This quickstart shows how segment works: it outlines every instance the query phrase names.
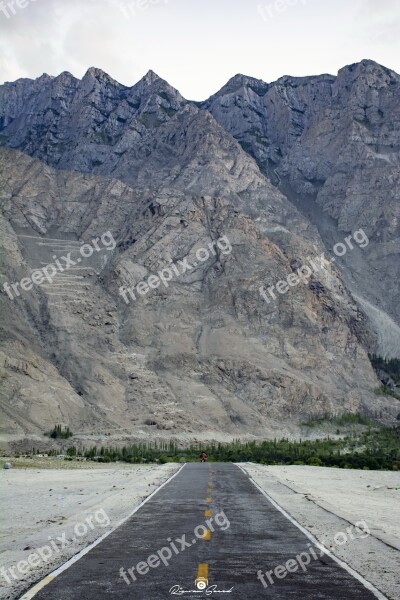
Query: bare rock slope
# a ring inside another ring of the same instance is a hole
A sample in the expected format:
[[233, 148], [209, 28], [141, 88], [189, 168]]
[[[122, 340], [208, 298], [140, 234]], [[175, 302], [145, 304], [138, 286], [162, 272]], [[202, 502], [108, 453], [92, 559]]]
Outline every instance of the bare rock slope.
[[[314, 273], [308, 280], [268, 304], [260, 295], [260, 287], [274, 284], [327, 249], [317, 228], [265, 175], [256, 161], [229, 132], [227, 123], [218, 124], [212, 113], [184, 100], [179, 93], [151, 72], [133, 88], [125, 88], [97, 69], [90, 69], [81, 82], [68, 74], [6, 84], [0, 88], [0, 122], [4, 146], [0, 152], [0, 172], [2, 284], [16, 282], [68, 254], [73, 264], [43, 282], [12, 297], [2, 288], [1, 309], [9, 315], [2, 323], [1, 372], [1, 405], [7, 417], [3, 430], [13, 439], [29, 434], [40, 435], [60, 421], [84, 437], [109, 432], [119, 437], [176, 436], [235, 437], [239, 435], [269, 436], [299, 431], [300, 422], [310, 416], [353, 411], [379, 415], [386, 422], [393, 422], [399, 411], [398, 401], [375, 396], [378, 383], [367, 356], [375, 334], [344, 281], [345, 269], [332, 264]], [[139, 295], [137, 286], [169, 268], [170, 280]], [[90, 257], [82, 257], [82, 243], [97, 247]]]
[[[370, 328], [375, 334], [375, 352], [387, 356], [400, 357], [400, 306], [398, 300], [400, 292], [400, 213], [399, 190], [400, 166], [400, 78], [398, 74], [370, 60], [365, 60], [360, 63], [344, 67], [336, 77], [329, 75], [298, 78], [286, 76], [270, 84], [243, 76], [237, 76], [201, 106], [211, 112], [219, 123], [236, 138], [257, 161], [261, 169], [318, 229], [327, 248], [331, 248], [349, 233], [363, 227], [371, 242], [363, 253], [349, 252], [339, 261], [347, 285], [357, 298], [360, 308], [368, 315]], [[390, 323], [389, 327], [379, 327], [384, 322]]]

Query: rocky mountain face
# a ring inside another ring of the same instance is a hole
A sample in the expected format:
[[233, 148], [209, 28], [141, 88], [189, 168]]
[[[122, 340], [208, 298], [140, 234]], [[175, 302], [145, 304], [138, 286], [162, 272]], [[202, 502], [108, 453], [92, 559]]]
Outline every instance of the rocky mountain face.
[[[238, 75], [203, 106], [188, 101], [152, 71], [131, 89], [123, 86], [93, 67], [80, 82], [69, 74], [8, 83], [0, 87], [0, 177], [2, 274], [0, 299], [3, 315], [0, 361], [0, 403], [7, 418], [3, 431], [11, 440], [48, 431], [55, 423], [66, 423], [83, 439], [97, 440], [109, 432], [115, 440], [164, 436], [229, 439], [243, 434], [259, 437], [301, 432], [301, 422], [312, 416], [360, 411], [393, 423], [399, 412], [399, 401], [374, 394], [379, 385], [366, 353], [380, 344], [396, 348], [390, 322], [397, 328], [396, 279], [389, 284], [389, 273], [398, 273], [396, 234], [398, 230], [396, 191], [384, 202], [383, 191], [389, 187], [375, 155], [368, 163], [364, 137], [358, 143], [345, 122], [352, 114], [351, 91], [330, 76], [297, 80], [286, 78], [270, 85]], [[311, 257], [327, 256], [330, 242], [362, 227], [369, 233], [370, 243], [365, 249], [357, 246], [337, 263], [324, 261], [286, 292], [268, 296], [265, 291], [309, 263]], [[350, 70], [356, 87], [375, 86], [375, 69], [387, 73], [389, 91], [395, 96], [397, 76], [369, 63]], [[335, 135], [360, 146], [353, 170], [340, 171], [341, 157], [333, 165]], [[359, 209], [366, 180], [356, 186], [356, 172], [368, 172], [369, 182], [374, 168], [376, 196], [366, 198], [367, 209]], [[382, 259], [379, 273], [368, 295], [358, 281], [372, 273]], [[349, 195], [341, 200], [332, 191], [340, 185], [327, 182], [336, 177]], [[335, 96], [348, 112], [347, 118], [331, 107]], [[24, 280], [47, 268], [41, 283]], [[325, 142], [325, 160], [311, 143], [313, 131], [315, 147]], [[378, 318], [385, 320], [377, 340]], [[389, 108], [390, 92], [381, 91]], [[395, 148], [389, 167], [395, 170]], [[350, 208], [357, 188], [361, 195]], [[381, 107], [386, 119], [390, 110]]]
[[221, 91], [202, 104], [226, 130], [230, 132], [257, 161], [261, 169], [318, 229], [327, 249], [331, 249], [350, 232], [363, 227], [371, 242], [364, 252], [349, 252], [339, 261], [345, 281], [361, 309], [368, 317], [370, 329], [374, 332], [377, 353], [397, 358], [400, 353], [400, 306], [399, 301], [400, 255], [400, 78], [398, 74], [371, 61], [366, 61], [343, 68], [336, 77], [328, 75], [300, 78], [284, 77], [271, 84], [240, 76], [233, 78]]

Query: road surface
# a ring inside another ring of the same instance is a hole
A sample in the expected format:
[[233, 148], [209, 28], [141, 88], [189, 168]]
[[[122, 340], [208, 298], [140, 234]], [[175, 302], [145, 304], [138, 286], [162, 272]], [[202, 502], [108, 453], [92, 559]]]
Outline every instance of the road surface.
[[189, 599], [213, 597], [231, 600], [285, 599], [324, 600], [371, 600], [377, 596], [331, 558], [320, 551], [309, 538], [265, 497], [240, 468], [232, 464], [211, 463], [186, 465], [127, 521], [81, 558], [55, 577], [47, 577], [41, 590], [34, 589], [24, 597], [39, 600], [160, 600], [177, 597]]

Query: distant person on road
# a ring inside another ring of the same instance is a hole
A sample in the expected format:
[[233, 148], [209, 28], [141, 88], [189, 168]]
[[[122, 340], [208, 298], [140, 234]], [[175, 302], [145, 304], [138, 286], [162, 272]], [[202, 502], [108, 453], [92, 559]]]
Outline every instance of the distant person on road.
[[207, 460], [207, 456], [205, 452], [202, 452], [200, 456], [201, 463], [202, 462], [206, 462]]

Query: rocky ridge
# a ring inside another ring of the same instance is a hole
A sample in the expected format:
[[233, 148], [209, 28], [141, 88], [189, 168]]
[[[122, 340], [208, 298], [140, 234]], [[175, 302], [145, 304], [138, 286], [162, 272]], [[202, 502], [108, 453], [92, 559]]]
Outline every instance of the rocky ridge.
[[[356, 297], [355, 272], [350, 262], [320, 270], [307, 282], [269, 304], [260, 297], [260, 287], [275, 283], [306, 262], [309, 255], [318, 256], [325, 252], [337, 225], [337, 214], [331, 212], [335, 227], [319, 226], [305, 211], [322, 203], [298, 181], [287, 176], [284, 165], [298, 157], [294, 132], [288, 133], [284, 148], [289, 156], [274, 163], [275, 178], [271, 176], [271, 126], [262, 109], [273, 86], [238, 75], [205, 106], [189, 102], [152, 72], [132, 88], [123, 87], [98, 69], [90, 69], [81, 82], [66, 72], [55, 79], [45, 75], [37, 81], [23, 80], [0, 87], [0, 128], [3, 147], [0, 154], [3, 270], [7, 281], [17, 281], [66, 250], [76, 255], [81, 244], [110, 231], [116, 247], [103, 249], [74, 270], [58, 274], [53, 284], [38, 286], [11, 301], [3, 291], [0, 299], [9, 316], [3, 327], [1, 404], [8, 418], [4, 430], [13, 438], [40, 433], [63, 421], [85, 437], [110, 432], [116, 437], [197, 436], [215, 437], [249, 435], [261, 437], [299, 432], [300, 423], [310, 416], [360, 411], [393, 422], [399, 412], [397, 401], [374, 395], [379, 384], [366, 354], [376, 344], [363, 293]], [[183, 259], [194, 265], [197, 252], [224, 237], [232, 251], [218, 251], [169, 283], [126, 305], [118, 290], [134, 286]], [[242, 123], [256, 119], [265, 136], [263, 151], [249, 147]], [[372, 240], [368, 254], [356, 253], [367, 273], [374, 261], [389, 256], [368, 228]], [[384, 207], [389, 223], [381, 224], [385, 240], [396, 233], [393, 223], [398, 206], [394, 197]], [[388, 318], [396, 322], [397, 313], [390, 308], [398, 280], [385, 296], [374, 289]], [[380, 280], [383, 287], [392, 264], [389, 257]], [[325, 75], [321, 84], [322, 88], [334, 85], [334, 78]], [[365, 224], [356, 220], [343, 227], [348, 231]]]

